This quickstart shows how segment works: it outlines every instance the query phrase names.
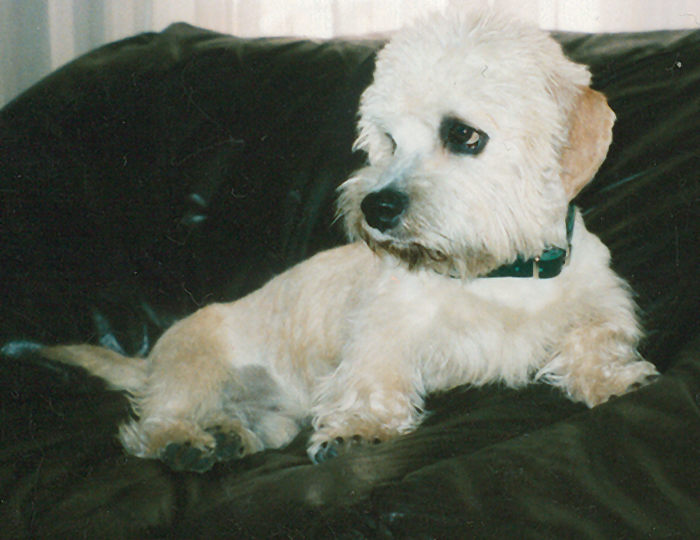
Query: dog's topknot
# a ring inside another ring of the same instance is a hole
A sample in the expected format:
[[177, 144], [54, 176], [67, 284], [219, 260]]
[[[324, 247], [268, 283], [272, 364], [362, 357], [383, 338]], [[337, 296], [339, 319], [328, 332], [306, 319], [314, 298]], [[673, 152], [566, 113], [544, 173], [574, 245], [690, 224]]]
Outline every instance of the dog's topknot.
[[[486, 57], [492, 61], [482, 66], [484, 75], [493, 70], [513, 71], [520, 72], [524, 64], [532, 75], [522, 82], [524, 87], [543, 84], [546, 91], [560, 99], [566, 99], [573, 102], [582, 87], [590, 85], [590, 74], [586, 66], [572, 62], [564, 54], [559, 43], [552, 39], [548, 32], [542, 30], [532, 24], [494, 9], [488, 7], [471, 10], [459, 10], [454, 13], [437, 12], [425, 18], [419, 19], [394, 34], [384, 48], [378, 53], [376, 72], [380, 74], [388, 66], [399, 65], [417, 70], [414, 75], [421, 77], [432, 76], [424, 69], [428, 65], [439, 65], [453, 62], [454, 55]], [[415, 62], [407, 64], [403, 58], [416, 56]]]

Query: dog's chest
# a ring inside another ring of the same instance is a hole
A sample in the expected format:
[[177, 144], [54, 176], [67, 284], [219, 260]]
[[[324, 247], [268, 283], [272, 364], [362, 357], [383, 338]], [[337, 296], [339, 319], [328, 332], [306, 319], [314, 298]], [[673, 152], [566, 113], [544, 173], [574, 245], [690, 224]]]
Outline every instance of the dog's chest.
[[404, 355], [419, 366], [427, 391], [438, 390], [466, 383], [479, 384], [499, 380], [514, 385], [526, 383], [533, 371], [548, 359], [567, 324], [561, 284], [555, 280], [508, 278], [488, 278], [465, 282], [426, 273], [394, 273], [389, 279], [378, 283], [379, 290], [374, 298], [380, 305], [368, 307], [370, 313], [378, 311], [386, 313], [390, 304], [393, 317], [385, 319], [387, 339], [400, 340], [405, 346]]
[[375, 290], [367, 300], [369, 304], [380, 304], [379, 308], [391, 309], [395, 316], [441, 326], [451, 324], [460, 328], [480, 320], [501, 320], [503, 325], [512, 320], [508, 326], [527, 325], [529, 320], [534, 319], [542, 322], [551, 317], [557, 318], [565, 293], [558, 279], [541, 280], [529, 278], [484, 278], [466, 281], [442, 276], [429, 272], [394, 271], [378, 279]]

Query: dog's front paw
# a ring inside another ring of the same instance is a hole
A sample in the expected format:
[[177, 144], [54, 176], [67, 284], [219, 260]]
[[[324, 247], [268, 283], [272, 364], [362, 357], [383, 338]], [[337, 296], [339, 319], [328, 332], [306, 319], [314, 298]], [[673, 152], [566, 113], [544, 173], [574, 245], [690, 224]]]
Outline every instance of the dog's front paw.
[[599, 404], [613, 397], [618, 397], [643, 387], [654, 382], [660, 375], [654, 364], [641, 360], [620, 367], [612, 371], [607, 381], [596, 388], [597, 393], [596, 396]]
[[315, 416], [312, 422], [315, 430], [311, 436], [307, 450], [309, 456], [314, 463], [319, 463], [338, 456], [356, 447], [376, 444], [413, 431], [420, 422], [422, 409], [404, 393], [375, 392], [370, 400], [358, 401], [354, 407], [340, 410], [336, 407], [330, 407], [326, 404], [315, 407]]
[[211, 469], [216, 462], [242, 458], [246, 453], [246, 446], [241, 436], [237, 433], [224, 430], [218, 426], [206, 430], [213, 438], [213, 444], [195, 445], [190, 441], [180, 442], [169, 442], [160, 453], [160, 459], [171, 468], [177, 471], [205, 472]]
[[319, 464], [344, 454], [353, 449], [364, 446], [379, 444], [383, 440], [379, 437], [374, 437], [368, 439], [360, 435], [344, 436], [337, 436], [332, 438], [328, 438], [318, 432], [312, 436], [312, 441], [308, 449], [308, 453], [313, 463]]
[[612, 398], [619, 397], [649, 384], [659, 377], [658, 371], [652, 363], [642, 360], [637, 360], [625, 362], [599, 362], [603, 355], [582, 357], [578, 362], [567, 362], [565, 357], [558, 359], [540, 371], [537, 377], [565, 390], [572, 399], [583, 402], [591, 407], [601, 404]]

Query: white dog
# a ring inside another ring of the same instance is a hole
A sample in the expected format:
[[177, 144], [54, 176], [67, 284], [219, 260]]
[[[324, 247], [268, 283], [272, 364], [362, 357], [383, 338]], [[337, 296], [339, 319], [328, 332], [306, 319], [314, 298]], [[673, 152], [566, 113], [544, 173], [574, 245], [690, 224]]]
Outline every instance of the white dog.
[[310, 419], [314, 429], [307, 451], [318, 463], [362, 441], [377, 442], [414, 430], [421, 421], [424, 395], [458, 386], [499, 382], [515, 387], [540, 379], [560, 387], [570, 398], [593, 406], [646, 382], [657, 371], [635, 351], [641, 334], [628, 286], [609, 269], [609, 251], [586, 227], [570, 201], [589, 182], [607, 154], [614, 117], [601, 94], [590, 89], [588, 69], [565, 58], [559, 45], [542, 31], [493, 13], [435, 16], [397, 33], [378, 55], [374, 80], [361, 96], [358, 148], [367, 152], [369, 164], [340, 187], [339, 209], [353, 243], [319, 254], [280, 275], [259, 290], [233, 303], [210, 305], [174, 325], [160, 339], [147, 359], [128, 359], [106, 349], [84, 345], [44, 348], [45, 356], [82, 366], [130, 394], [136, 418], [123, 425], [119, 436], [130, 454], [162, 458], [177, 468], [207, 470], [215, 461], [286, 445]]

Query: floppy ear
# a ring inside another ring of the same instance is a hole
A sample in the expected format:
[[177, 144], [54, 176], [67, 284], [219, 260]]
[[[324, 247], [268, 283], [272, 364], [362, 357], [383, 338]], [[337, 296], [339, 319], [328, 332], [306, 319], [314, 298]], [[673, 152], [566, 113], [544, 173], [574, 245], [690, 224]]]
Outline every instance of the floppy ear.
[[593, 177], [606, 157], [607, 151], [612, 139], [612, 127], [615, 120], [615, 115], [608, 105], [604, 95], [585, 86], [576, 99], [574, 106], [570, 112], [568, 141], [563, 150], [561, 157], [562, 179], [568, 200], [572, 200]]

